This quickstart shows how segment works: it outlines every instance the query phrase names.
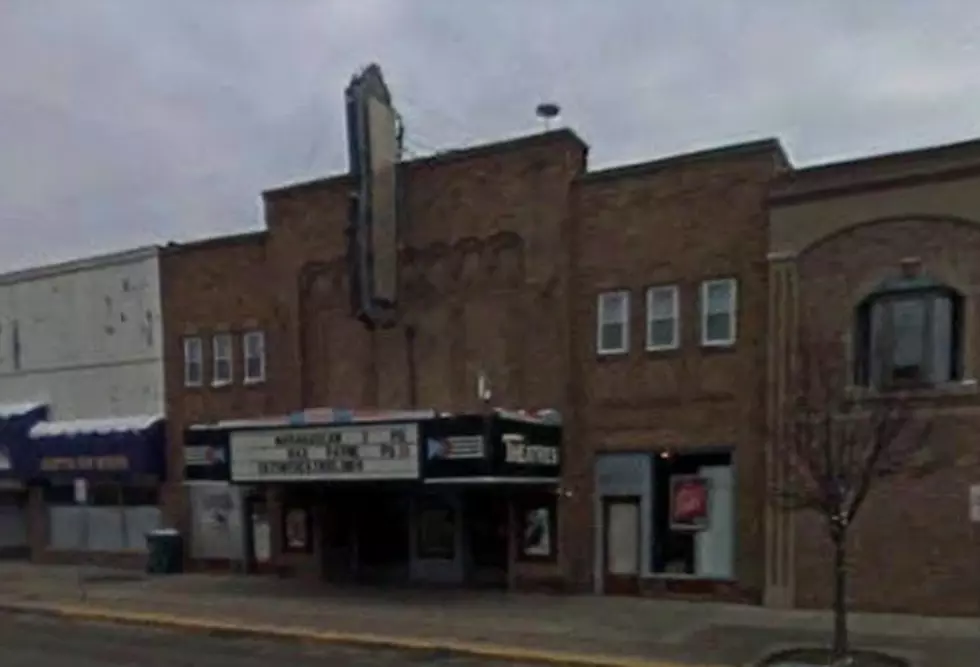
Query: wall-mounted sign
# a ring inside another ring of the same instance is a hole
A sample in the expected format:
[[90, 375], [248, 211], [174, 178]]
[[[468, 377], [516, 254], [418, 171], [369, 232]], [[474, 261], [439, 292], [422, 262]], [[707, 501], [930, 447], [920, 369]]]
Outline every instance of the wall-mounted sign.
[[502, 440], [505, 450], [504, 458], [505, 462], [518, 465], [558, 466], [560, 460], [559, 447], [552, 445], [529, 444], [524, 434], [511, 433], [502, 435]]
[[437, 459], [446, 460], [479, 459], [484, 458], [484, 440], [482, 436], [454, 436], [441, 438], [429, 438], [426, 442], [426, 455], [429, 460]]
[[695, 475], [676, 475], [671, 478], [670, 512], [671, 530], [701, 531], [707, 528], [710, 520], [709, 502], [710, 496], [710, 484], [708, 479]]
[[236, 432], [231, 435], [231, 478], [235, 481], [258, 482], [267, 481], [416, 479], [419, 475], [418, 424], [365, 424], [357, 425]]
[[84, 456], [68, 457], [63, 456], [43, 457], [40, 462], [40, 469], [45, 472], [88, 472], [92, 471], [111, 472], [124, 472], [129, 470], [130, 466], [128, 457], [121, 455]]

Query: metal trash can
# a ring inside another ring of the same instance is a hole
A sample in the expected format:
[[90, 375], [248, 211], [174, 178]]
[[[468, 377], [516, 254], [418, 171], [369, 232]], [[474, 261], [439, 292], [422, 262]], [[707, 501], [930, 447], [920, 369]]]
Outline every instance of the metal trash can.
[[180, 574], [183, 570], [183, 539], [179, 532], [173, 529], [157, 529], [146, 534], [148, 553], [147, 565], [146, 570], [148, 574]]

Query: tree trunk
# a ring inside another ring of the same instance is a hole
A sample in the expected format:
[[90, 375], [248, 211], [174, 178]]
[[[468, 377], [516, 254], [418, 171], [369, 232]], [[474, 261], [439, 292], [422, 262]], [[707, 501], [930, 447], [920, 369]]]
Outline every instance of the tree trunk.
[[832, 651], [835, 665], [848, 655], [849, 647], [847, 608], [847, 582], [846, 559], [846, 531], [840, 530], [833, 537], [834, 559], [834, 591], [833, 610], [834, 622]]

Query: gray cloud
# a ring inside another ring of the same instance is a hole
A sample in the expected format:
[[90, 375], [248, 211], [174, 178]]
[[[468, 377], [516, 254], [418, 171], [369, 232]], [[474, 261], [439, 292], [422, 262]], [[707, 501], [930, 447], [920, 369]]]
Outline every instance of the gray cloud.
[[594, 166], [640, 160], [730, 141], [780, 135], [799, 164], [968, 138], [978, 132], [975, 111], [980, 93], [980, 11], [968, 0], [786, 2], [782, 0], [692, 0], [671, 3], [646, 0], [499, 0], [492, 2], [366, 0], [5, 0], [0, 9], [0, 225], [10, 241], [0, 244], [0, 269], [141, 244], [234, 231], [261, 225], [257, 194], [264, 188], [340, 170], [345, 164], [341, 92], [353, 71], [374, 59], [382, 64], [407, 123], [408, 146], [417, 153], [535, 131], [534, 106], [545, 98], [562, 103], [563, 119], [591, 143]]

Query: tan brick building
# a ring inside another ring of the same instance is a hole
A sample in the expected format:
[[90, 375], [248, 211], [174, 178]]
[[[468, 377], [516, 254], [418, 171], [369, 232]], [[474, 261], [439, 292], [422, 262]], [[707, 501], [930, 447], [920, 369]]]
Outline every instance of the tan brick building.
[[[854, 607], [871, 610], [975, 615], [980, 612], [980, 532], [969, 514], [970, 486], [979, 482], [971, 436], [980, 424], [980, 397], [977, 393], [977, 287], [980, 276], [980, 142], [962, 144], [800, 170], [778, 182], [772, 196], [769, 267], [770, 307], [769, 351], [773, 370], [773, 430], [780, 429], [777, 406], [792, 378], [792, 358], [802, 329], [822, 339], [842, 341], [854, 384], [879, 387], [918, 385], [912, 392], [929, 406], [935, 422], [934, 437], [960, 449], [960, 463], [925, 479], [900, 481], [876, 488], [853, 529], [851, 546], [853, 577], [851, 596]], [[767, 563], [767, 588], [769, 603], [808, 607], [828, 605], [831, 588], [830, 555], [815, 519], [771, 514]], [[869, 327], [878, 327], [895, 345], [883, 351], [882, 362], [872, 364], [877, 337], [861, 333]]]
[[[349, 184], [344, 176], [265, 192], [267, 229], [253, 234], [172, 247], [162, 257], [170, 437], [180, 448], [187, 426], [222, 419], [251, 419], [319, 406], [480, 411], [474, 387], [481, 371], [493, 384], [493, 404], [509, 408], [556, 408], [565, 417], [556, 560], [521, 564], [512, 571], [511, 585], [759, 599], [762, 592], [762, 499], [753, 493], [762, 471], [767, 278], [765, 200], [771, 178], [788, 167], [777, 142], [764, 141], [587, 174], [585, 145], [569, 131], [558, 131], [406, 163], [407, 200], [400, 273], [401, 310], [396, 328], [371, 332], [350, 316], [344, 234]], [[717, 520], [700, 532], [670, 524], [671, 478], [681, 473], [697, 483], [703, 469], [717, 487]], [[271, 522], [271, 566], [317, 576], [323, 567], [320, 546], [300, 555], [283, 549], [282, 504], [290, 501], [274, 490], [262, 500]], [[176, 481], [171, 493], [171, 515], [194, 535], [184, 493]], [[248, 352], [261, 339], [264, 347], [261, 379], [246, 380]], [[171, 463], [179, 470], [179, 450]]]

